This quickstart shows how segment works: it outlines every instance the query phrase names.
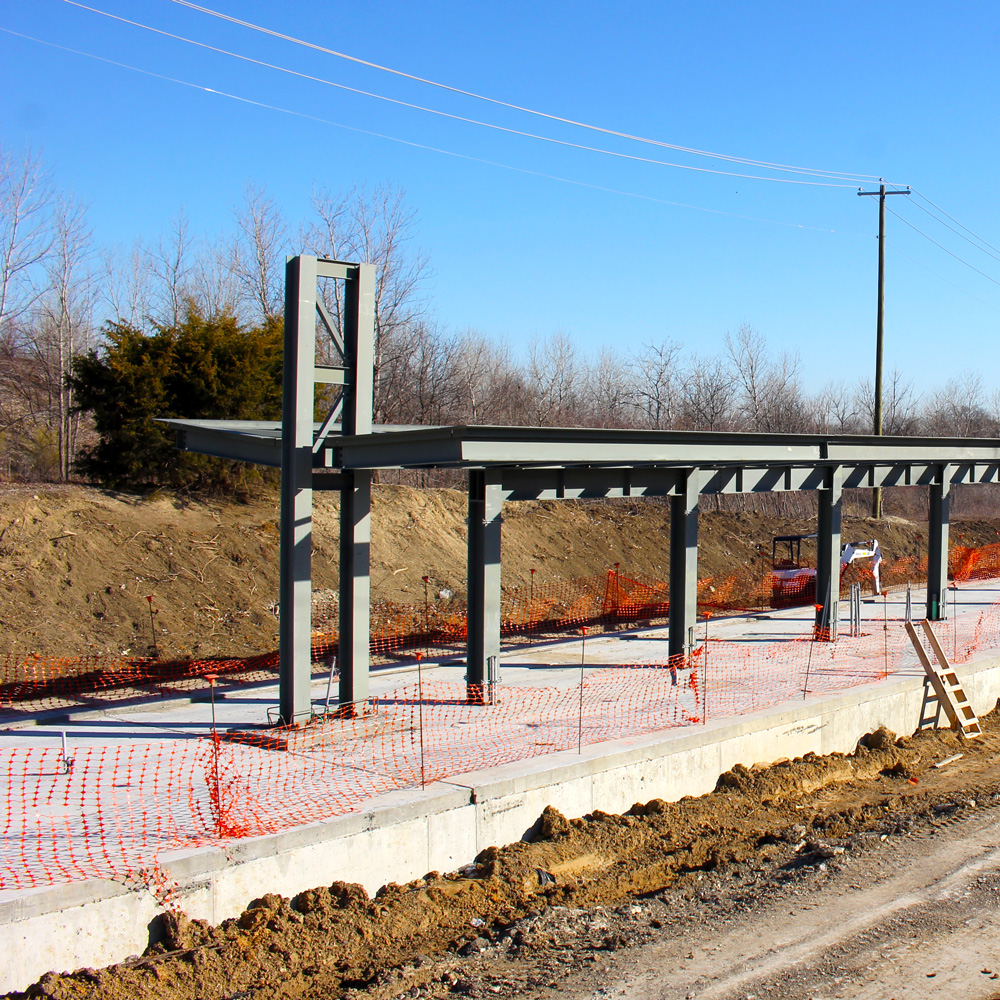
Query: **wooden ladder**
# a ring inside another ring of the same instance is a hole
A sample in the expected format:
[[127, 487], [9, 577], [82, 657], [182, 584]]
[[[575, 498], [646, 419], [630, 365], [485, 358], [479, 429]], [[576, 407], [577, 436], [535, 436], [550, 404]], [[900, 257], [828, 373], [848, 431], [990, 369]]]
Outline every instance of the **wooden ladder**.
[[907, 621], [905, 625], [907, 632], [940, 703], [951, 721], [952, 727], [959, 730], [966, 739], [982, 736], [982, 731], [976, 713], [966, 695], [957, 675], [948, 661], [929, 620], [924, 620], [921, 624], [926, 637], [939, 665], [932, 664], [912, 622]]

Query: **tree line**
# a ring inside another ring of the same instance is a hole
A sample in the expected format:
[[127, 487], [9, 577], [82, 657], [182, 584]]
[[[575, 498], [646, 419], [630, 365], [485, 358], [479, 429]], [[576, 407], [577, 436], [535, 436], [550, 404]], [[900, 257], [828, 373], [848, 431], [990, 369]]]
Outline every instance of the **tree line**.
[[[211, 240], [195, 238], [182, 211], [159, 237], [121, 249], [96, 244], [84, 204], [57, 189], [39, 156], [0, 150], [0, 479], [63, 480], [78, 476], [122, 489], [160, 485], [233, 487], [246, 482], [246, 470], [176, 452], [156, 416], [274, 419], [279, 418], [284, 256], [301, 252], [376, 265], [375, 421], [398, 424], [489, 424], [844, 433], [870, 433], [874, 407], [871, 379], [832, 382], [818, 393], [805, 392], [800, 358], [770, 350], [764, 334], [745, 322], [726, 335], [719, 354], [701, 355], [669, 335], [628, 349], [579, 350], [570, 331], [556, 331], [521, 350], [474, 329], [448, 331], [434, 321], [425, 292], [431, 264], [415, 243], [416, 219], [402, 192], [388, 184], [344, 192], [313, 191], [309, 218], [293, 223], [261, 188], [249, 184], [233, 207], [230, 229]], [[1000, 437], [1000, 394], [971, 371], [922, 396], [900, 371], [892, 371], [884, 388], [884, 429], [888, 433]], [[328, 311], [340, 323], [343, 288], [326, 282]]]

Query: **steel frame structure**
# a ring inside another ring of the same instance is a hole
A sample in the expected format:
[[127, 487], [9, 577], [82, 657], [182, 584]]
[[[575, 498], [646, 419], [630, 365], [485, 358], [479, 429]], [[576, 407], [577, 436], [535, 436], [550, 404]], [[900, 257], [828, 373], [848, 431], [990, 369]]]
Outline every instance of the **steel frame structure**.
[[[453, 468], [468, 473], [468, 601], [467, 678], [470, 700], [481, 700], [489, 661], [500, 649], [500, 563], [503, 503], [518, 500], [669, 497], [671, 520], [669, 547], [669, 655], [687, 656], [692, 648], [696, 615], [698, 522], [703, 495], [813, 490], [818, 495], [817, 635], [833, 640], [837, 637], [842, 493], [849, 487], [925, 486], [929, 497], [927, 619], [945, 618], [951, 486], [959, 484], [1000, 482], [1000, 440], [982, 439], [470, 426], [422, 427], [373, 426], [374, 268], [299, 255], [287, 261], [282, 422], [171, 420], [181, 449], [281, 468], [280, 723], [293, 726], [310, 719], [312, 490], [340, 490], [339, 710], [350, 715], [368, 696], [370, 621], [369, 599], [370, 487], [374, 470]], [[342, 339], [316, 287], [324, 278], [345, 281]], [[316, 383], [339, 385], [342, 393], [322, 422], [314, 419]], [[317, 328], [327, 333], [344, 361], [339, 367], [315, 364]]]

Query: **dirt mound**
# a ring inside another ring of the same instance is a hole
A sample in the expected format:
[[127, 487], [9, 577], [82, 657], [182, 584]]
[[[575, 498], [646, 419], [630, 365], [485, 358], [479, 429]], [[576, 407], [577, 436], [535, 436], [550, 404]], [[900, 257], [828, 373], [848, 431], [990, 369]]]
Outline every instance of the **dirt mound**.
[[[154, 645], [160, 658], [250, 655], [275, 648], [277, 636], [278, 556], [278, 495], [264, 494], [247, 504], [201, 501], [160, 492], [144, 499], [77, 486], [6, 488], [0, 495], [0, 574], [6, 597], [0, 616], [0, 652], [17, 660], [31, 653], [66, 656], [101, 653], [145, 656]], [[619, 562], [623, 576], [667, 578], [669, 517], [667, 505], [653, 501], [508, 503], [504, 512], [503, 579], [505, 588], [527, 587], [534, 568], [536, 584], [603, 575]], [[461, 598], [465, 594], [466, 500], [460, 491], [376, 487], [373, 499], [372, 589], [374, 599], [421, 606], [426, 590], [432, 600], [444, 589]], [[724, 576], [743, 566], [769, 564], [772, 535], [815, 529], [815, 522], [747, 513], [705, 512], [701, 521], [699, 575]], [[320, 592], [337, 588], [337, 497], [320, 493], [315, 496], [314, 588]], [[874, 529], [868, 521], [846, 521], [844, 538], [879, 536], [885, 554], [900, 556], [922, 551], [925, 526], [892, 518]], [[954, 540], [969, 546], [997, 541], [997, 525], [983, 521], [953, 524]]]
[[982, 740], [961, 744], [964, 758], [944, 769], [930, 766], [955, 752], [960, 740], [952, 732], [929, 732], [893, 743], [882, 730], [851, 755], [812, 756], [765, 766], [736, 767], [722, 775], [715, 793], [674, 803], [657, 800], [637, 805], [624, 815], [595, 814], [568, 820], [549, 807], [536, 826], [535, 840], [487, 850], [460, 871], [443, 876], [433, 872], [404, 886], [388, 884], [371, 899], [360, 886], [340, 883], [303, 892], [291, 900], [269, 894], [253, 902], [241, 916], [217, 927], [175, 916], [164, 920], [164, 940], [138, 959], [104, 970], [45, 976], [27, 995], [80, 1000], [194, 1000], [201, 997], [293, 998], [339, 996], [349, 989], [373, 991], [427, 965], [418, 977], [430, 993], [469, 992], [453, 971], [463, 958], [504, 949], [514, 955], [533, 939], [536, 947], [556, 946], [542, 934], [545, 913], [585, 922], [604, 948], [616, 947], [606, 910], [655, 895], [668, 902], [696, 891], [692, 878], [722, 870], [751, 869], [778, 861], [784, 866], [821, 865], [845, 851], [845, 839], [873, 830], [885, 837], [909, 830], [917, 821], [954, 816], [1000, 791], [993, 761], [1000, 746], [1000, 725], [990, 717]]

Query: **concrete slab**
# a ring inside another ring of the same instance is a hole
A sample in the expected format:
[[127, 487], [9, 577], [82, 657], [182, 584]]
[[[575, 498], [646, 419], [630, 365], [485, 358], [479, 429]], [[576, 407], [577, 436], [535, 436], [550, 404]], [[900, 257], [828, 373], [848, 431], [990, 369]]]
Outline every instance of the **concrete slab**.
[[[215, 921], [236, 915], [252, 898], [268, 890], [288, 895], [339, 879], [362, 882], [371, 892], [389, 881], [406, 881], [432, 870], [453, 870], [484, 848], [520, 838], [549, 803], [572, 817], [601, 809], [615, 812], [652, 797], [673, 798], [710, 791], [720, 773], [732, 766], [803, 754], [852, 750], [859, 737], [883, 724], [901, 733], [914, 730], [926, 714], [927, 690], [921, 670], [907, 667], [889, 678], [842, 691], [811, 695], [734, 718], [715, 717], [657, 732], [639, 734], [448, 777], [425, 787], [376, 792], [390, 784], [371, 775], [371, 794], [343, 814], [276, 833], [160, 854], [157, 860], [176, 883], [176, 899], [188, 914]], [[158, 907], [149, 890], [92, 878], [50, 888], [0, 891], [0, 989], [22, 988], [49, 969], [104, 964], [142, 950]], [[71, 752], [105, 747], [127, 761], [130, 748], [173, 745], [180, 751], [204, 749], [213, 725], [211, 704], [205, 699], [94, 712], [30, 727], [0, 730], [0, 749], [58, 748], [65, 730]], [[646, 630], [506, 650], [503, 657], [503, 691], [545, 687], [566, 700], [583, 676], [595, 679], [633, 663], [663, 663], [665, 630]], [[751, 642], [809, 635], [812, 627], [811, 608], [748, 617], [710, 619], [710, 634], [721, 641]], [[217, 728], [263, 723], [277, 696], [275, 684], [219, 689], [214, 724]], [[1000, 697], [1000, 660], [989, 654], [957, 668], [977, 711], [989, 711]], [[960, 586], [957, 595], [959, 616], [973, 622], [1000, 594], [993, 582]], [[372, 689], [384, 701], [405, 685], [411, 696], [415, 674], [375, 674]], [[864, 605], [872, 631], [902, 612], [902, 596]], [[463, 665], [438, 663], [420, 672], [424, 683], [462, 683]], [[461, 744], [472, 709], [456, 709], [438, 722]], [[120, 788], [114, 794], [145, 812], [158, 808], [140, 789]], [[87, 817], [69, 811], [54, 818], [72, 834]], [[600, 727], [600, 701], [577, 720], [580, 726]], [[324, 702], [328, 683], [320, 678], [312, 687], [316, 703]], [[260, 751], [262, 761], [291, 756]], [[544, 742], [544, 732], [528, 729], [537, 745]], [[46, 779], [55, 789], [59, 776]]]

